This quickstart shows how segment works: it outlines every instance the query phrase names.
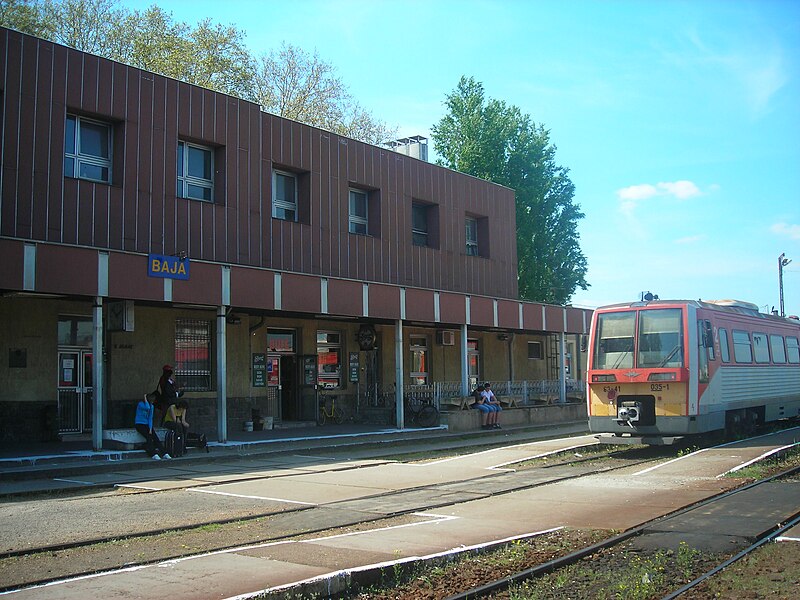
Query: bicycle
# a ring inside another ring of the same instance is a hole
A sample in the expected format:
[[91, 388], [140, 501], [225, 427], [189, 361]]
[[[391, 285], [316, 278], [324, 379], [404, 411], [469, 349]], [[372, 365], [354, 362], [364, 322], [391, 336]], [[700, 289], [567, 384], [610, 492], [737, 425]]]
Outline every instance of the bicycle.
[[328, 403], [327, 399], [324, 399], [320, 402], [317, 420], [318, 425], [322, 426], [329, 422], [340, 424], [344, 423], [345, 415], [343, 409], [337, 406], [335, 402], [337, 397], [331, 395], [330, 400], [330, 410], [328, 410]]
[[407, 414], [411, 422], [422, 427], [431, 427], [438, 424], [440, 415], [439, 411], [430, 399], [419, 399], [413, 396], [407, 396], [404, 402], [404, 406]]

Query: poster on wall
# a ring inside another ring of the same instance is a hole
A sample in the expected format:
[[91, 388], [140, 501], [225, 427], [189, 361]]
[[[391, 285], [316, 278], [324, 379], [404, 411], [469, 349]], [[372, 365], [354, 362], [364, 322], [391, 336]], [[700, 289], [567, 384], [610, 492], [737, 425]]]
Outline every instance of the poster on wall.
[[356, 352], [350, 352], [349, 355], [349, 381], [354, 383], [359, 381], [359, 354]]
[[267, 378], [266, 377], [267, 373], [266, 356], [264, 353], [253, 353], [252, 358], [252, 387], [265, 387]]
[[277, 386], [280, 384], [279, 371], [280, 373], [279, 364], [279, 357], [268, 357], [267, 360], [267, 386]]

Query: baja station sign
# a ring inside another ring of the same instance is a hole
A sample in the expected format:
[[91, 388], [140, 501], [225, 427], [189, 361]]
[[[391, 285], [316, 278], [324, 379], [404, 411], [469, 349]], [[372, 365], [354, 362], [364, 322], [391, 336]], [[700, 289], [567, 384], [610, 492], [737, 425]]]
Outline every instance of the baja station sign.
[[148, 254], [148, 276], [152, 277], [185, 280], [189, 280], [189, 271], [190, 263], [189, 259], [185, 257], [171, 256], [155, 254]]

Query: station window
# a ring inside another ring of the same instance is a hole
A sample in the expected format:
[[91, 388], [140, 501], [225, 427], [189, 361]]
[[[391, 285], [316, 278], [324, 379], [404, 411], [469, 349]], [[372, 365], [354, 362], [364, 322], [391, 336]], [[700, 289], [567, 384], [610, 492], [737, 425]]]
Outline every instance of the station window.
[[106, 183], [112, 183], [112, 152], [113, 130], [110, 124], [73, 115], [67, 115], [66, 121], [64, 157], [64, 176]]
[[786, 364], [786, 355], [783, 337], [778, 335], [770, 335], [769, 337], [771, 354], [772, 354], [772, 361], [777, 364]]
[[175, 332], [175, 350], [174, 375], [185, 391], [211, 391], [211, 348], [212, 332], [211, 321], [191, 319], [176, 319]]
[[737, 363], [752, 363], [752, 349], [750, 337], [748, 332], [739, 330], [733, 330], [732, 332], [734, 348], [734, 358]]
[[466, 230], [466, 254], [470, 256], [479, 256], [478, 235], [478, 222], [476, 218], [467, 217], [465, 226]]
[[428, 208], [426, 205], [419, 203], [413, 203], [412, 208], [412, 243], [416, 246], [429, 246], [429, 237]]
[[199, 200], [209, 202], [213, 202], [213, 189], [214, 185], [213, 174], [213, 150], [210, 148], [186, 142], [179, 142], [177, 152], [177, 186], [176, 193], [178, 197]]
[[355, 234], [368, 235], [368, 195], [366, 191], [355, 189], [349, 189], [349, 232]]
[[341, 355], [342, 357], [341, 334], [337, 332], [327, 331], [317, 331], [318, 380], [318, 385], [324, 389], [337, 389], [341, 387], [342, 383], [341, 377], [342, 367]]
[[298, 221], [298, 179], [296, 175], [285, 171], [273, 170], [272, 201], [272, 214], [273, 218], [289, 221]]
[[422, 385], [427, 384], [429, 376], [428, 369], [428, 360], [427, 339], [423, 336], [410, 336], [409, 341], [411, 354], [410, 371], [410, 376], [413, 384]]
[[528, 353], [528, 359], [540, 360], [544, 358], [543, 353], [543, 347], [542, 342], [538, 341], [530, 341], [527, 343]]
[[753, 333], [752, 336], [753, 347], [755, 362], [761, 364], [770, 363], [770, 358], [767, 337], [765, 333]]
[[794, 337], [787, 337], [786, 339], [787, 361], [792, 364], [800, 364], [800, 346], [798, 343], [798, 338]]
[[730, 363], [730, 352], [728, 342], [728, 334], [726, 329], [721, 328], [718, 330], [719, 334], [720, 352], [722, 361], [725, 363]]

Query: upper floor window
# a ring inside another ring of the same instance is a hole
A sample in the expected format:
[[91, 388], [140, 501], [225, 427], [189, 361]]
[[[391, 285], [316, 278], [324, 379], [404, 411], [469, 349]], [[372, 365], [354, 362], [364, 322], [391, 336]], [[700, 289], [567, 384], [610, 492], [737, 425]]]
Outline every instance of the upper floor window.
[[364, 191], [355, 189], [349, 189], [349, 233], [366, 235], [368, 232], [368, 193]]
[[542, 346], [542, 342], [538, 341], [528, 341], [528, 359], [540, 360], [544, 358]]
[[213, 202], [213, 150], [210, 148], [186, 142], [179, 142], [177, 156], [177, 197]]
[[65, 176], [107, 183], [111, 183], [112, 149], [112, 128], [110, 124], [73, 115], [67, 115], [66, 121], [64, 171]]
[[412, 243], [416, 246], [429, 246], [429, 236], [428, 207], [420, 203], [412, 203]]
[[466, 217], [466, 254], [470, 256], [479, 256], [478, 237], [478, 222], [476, 218]]
[[290, 221], [298, 221], [298, 180], [297, 176], [289, 172], [273, 170], [272, 201], [272, 214], [273, 218]]

